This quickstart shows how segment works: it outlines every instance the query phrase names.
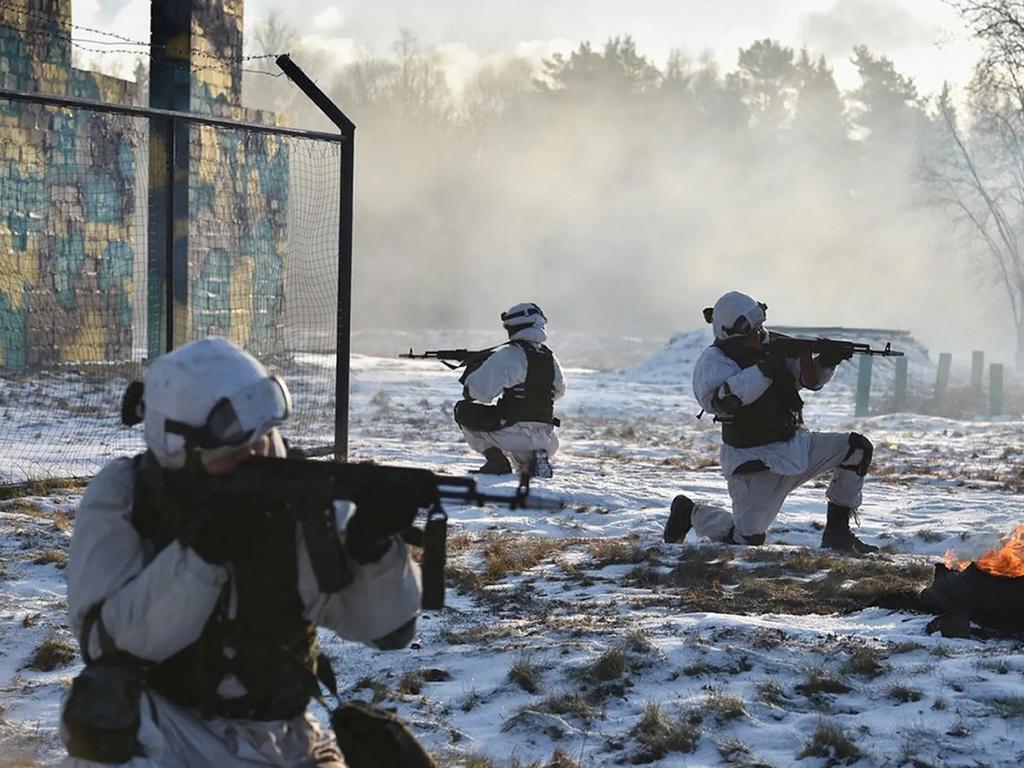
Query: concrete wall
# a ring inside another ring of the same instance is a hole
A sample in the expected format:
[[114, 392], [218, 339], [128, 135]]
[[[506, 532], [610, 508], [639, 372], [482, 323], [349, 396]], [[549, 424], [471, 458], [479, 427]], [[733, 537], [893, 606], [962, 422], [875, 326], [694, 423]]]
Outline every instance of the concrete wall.
[[[64, 362], [129, 358], [133, 312], [133, 271], [135, 244], [137, 150], [141, 139], [138, 124], [130, 120], [41, 107], [33, 104], [0, 100], [0, 370]], [[0, 85], [6, 88], [125, 103], [135, 101], [135, 84], [71, 67], [70, 0], [8, 0], [0, 9]]]
[[[148, 121], [0, 100], [0, 371], [58, 364], [133, 359], [146, 344], [139, 330], [148, 313], [136, 298], [136, 281], [145, 279], [146, 171]], [[284, 310], [284, 257], [287, 233], [289, 166], [288, 142], [243, 132], [194, 127], [189, 132], [187, 243], [188, 275], [179, 313], [185, 339], [219, 332], [262, 354], [282, 351]], [[5, 0], [0, 7], [0, 87], [128, 104], [137, 102], [136, 84], [71, 67], [71, 0]], [[273, 122], [273, 116], [241, 108], [242, 0], [191, 0], [190, 43], [183, 53], [189, 70], [190, 106], [192, 111], [261, 122]], [[148, 295], [163, 300], [158, 274]], [[154, 0], [154, 7], [170, 1], [178, 5], [189, 0]]]

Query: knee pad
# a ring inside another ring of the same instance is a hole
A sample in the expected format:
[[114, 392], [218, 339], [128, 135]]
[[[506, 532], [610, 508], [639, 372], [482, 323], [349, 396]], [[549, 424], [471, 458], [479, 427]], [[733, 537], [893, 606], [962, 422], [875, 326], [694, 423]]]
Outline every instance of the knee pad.
[[[849, 433], [849, 449], [839, 466], [844, 469], [855, 471], [858, 476], [863, 477], [865, 476], [872, 460], [873, 454], [873, 445], [871, 441], [864, 436], [858, 433]], [[846, 463], [858, 449], [862, 451], [862, 457], [858, 464], [848, 464]]]

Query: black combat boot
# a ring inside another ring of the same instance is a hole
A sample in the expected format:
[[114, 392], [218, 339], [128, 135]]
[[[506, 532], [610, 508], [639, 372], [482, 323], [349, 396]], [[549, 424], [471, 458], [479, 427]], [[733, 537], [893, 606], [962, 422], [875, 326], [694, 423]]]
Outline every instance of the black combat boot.
[[508, 459], [500, 449], [492, 447], [487, 449], [484, 453], [486, 460], [485, 464], [478, 469], [473, 471], [475, 473], [491, 475], [503, 475], [512, 473], [512, 468]]
[[692, 512], [695, 504], [685, 495], [677, 495], [670, 506], [670, 516], [664, 528], [663, 538], [666, 543], [682, 543], [692, 526]]
[[822, 538], [821, 547], [847, 553], [862, 555], [878, 552], [879, 548], [861, 541], [854, 535], [849, 526], [849, 519], [853, 510], [829, 501], [827, 511], [827, 522]]

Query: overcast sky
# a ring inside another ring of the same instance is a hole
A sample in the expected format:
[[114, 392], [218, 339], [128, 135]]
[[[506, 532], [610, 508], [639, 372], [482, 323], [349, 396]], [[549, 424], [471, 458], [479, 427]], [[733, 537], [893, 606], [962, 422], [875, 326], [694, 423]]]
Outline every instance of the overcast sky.
[[[360, 51], [388, 54], [401, 26], [412, 29], [425, 47], [442, 49], [456, 88], [483, 59], [519, 54], [533, 58], [571, 49], [584, 39], [599, 43], [613, 35], [632, 34], [643, 53], [662, 66], [672, 50], [678, 48], [696, 56], [708, 50], [729, 70], [735, 65], [737, 49], [766, 36], [828, 56], [842, 88], [854, 84], [854, 74], [849, 59], [852, 47], [860, 42], [891, 58], [900, 70], [914, 78], [923, 93], [936, 91], [944, 79], [963, 85], [978, 54], [977, 45], [965, 32], [957, 13], [942, 0], [629, 0], [329, 0], [245, 0], [246, 24], [251, 25], [275, 11], [309, 42], [347, 60]], [[150, 0], [73, 0], [73, 23], [111, 31], [140, 40], [147, 38]], [[80, 39], [92, 33], [78, 32]]]

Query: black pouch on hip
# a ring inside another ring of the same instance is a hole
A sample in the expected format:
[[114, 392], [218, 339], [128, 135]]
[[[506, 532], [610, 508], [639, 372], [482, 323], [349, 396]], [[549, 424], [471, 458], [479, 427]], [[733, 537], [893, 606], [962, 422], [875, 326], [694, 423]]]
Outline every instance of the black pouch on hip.
[[142, 672], [134, 660], [127, 660], [120, 654], [108, 654], [88, 664], [73, 681], [70, 695], [62, 716], [68, 739], [68, 751], [70, 756], [107, 764], [123, 763], [142, 753], [137, 737], [140, 724], [140, 700], [143, 690]]
[[360, 702], [346, 702], [338, 707], [331, 715], [331, 723], [340, 749], [349, 768], [379, 768], [384, 765], [390, 768], [438, 768], [435, 762], [404, 723], [395, 715]]
[[484, 404], [462, 399], [455, 404], [454, 417], [456, 423], [465, 428], [477, 431], [496, 431], [502, 427], [502, 420], [498, 406]]

